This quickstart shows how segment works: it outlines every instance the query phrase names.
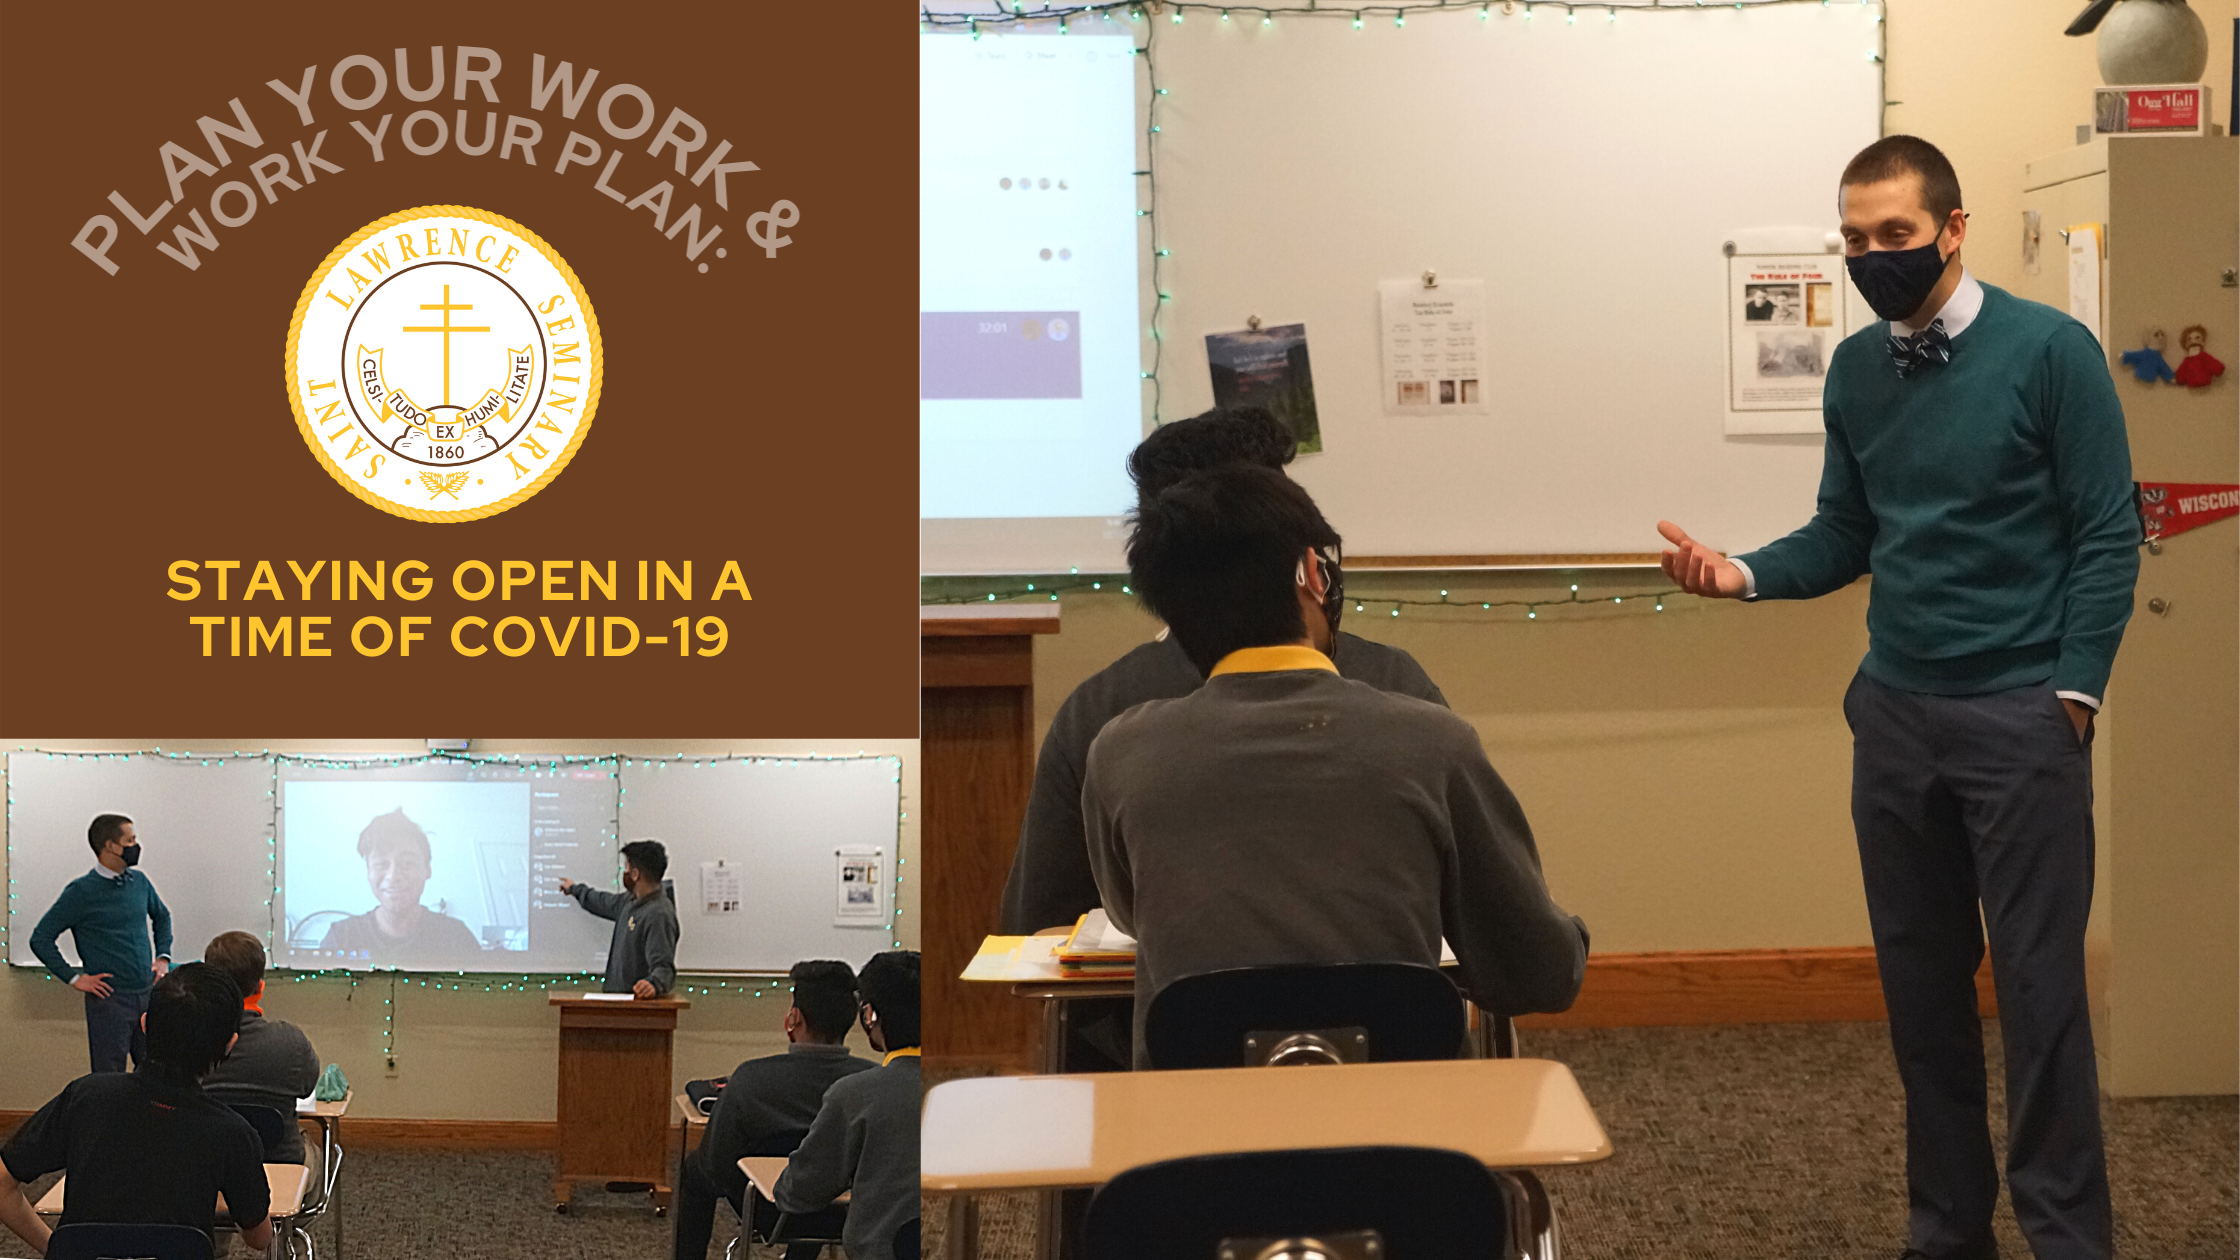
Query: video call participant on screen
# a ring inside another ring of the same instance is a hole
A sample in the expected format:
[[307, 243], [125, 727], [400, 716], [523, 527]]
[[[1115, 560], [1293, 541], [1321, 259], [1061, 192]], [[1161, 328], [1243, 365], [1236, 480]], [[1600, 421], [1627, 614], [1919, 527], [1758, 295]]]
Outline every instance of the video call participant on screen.
[[[839, 1079], [880, 1066], [849, 1054], [844, 1043], [857, 1015], [856, 976], [845, 962], [803, 960], [790, 969], [792, 1000], [782, 1022], [789, 1043], [788, 1052], [741, 1062], [728, 1077], [699, 1147], [683, 1161], [677, 1194], [674, 1254], [677, 1260], [706, 1260], [717, 1194], [729, 1199], [736, 1212], [742, 1207], [746, 1181], [737, 1161], [746, 1156], [791, 1156], [816, 1120], [827, 1089]], [[777, 1209], [767, 1200], [757, 1198], [755, 1227], [768, 1237], [776, 1225]], [[803, 1242], [787, 1247], [788, 1260], [814, 1260], [823, 1245]]]
[[[145, 1061], [145, 1041], [141, 1026], [152, 985], [163, 978], [170, 965], [172, 937], [171, 915], [148, 876], [136, 869], [142, 852], [132, 819], [107, 812], [92, 819], [87, 837], [98, 863], [89, 873], [70, 882], [34, 928], [31, 941], [34, 953], [56, 978], [83, 992], [91, 1071], [124, 1072], [128, 1054], [135, 1067]], [[84, 968], [73, 968], [58, 949], [57, 938], [69, 931]]]
[[1103, 904], [1115, 925], [1137, 937], [1135, 1058], [1143, 1067], [1142, 1016], [1163, 986], [1182, 976], [1251, 965], [1399, 960], [1438, 966], [1442, 935], [1454, 948], [1467, 994], [1483, 1007], [1509, 1014], [1565, 1010], [1581, 986], [1588, 942], [1584, 925], [1550, 900], [1529, 826], [1517, 801], [1486, 759], [1473, 726], [1440, 706], [1343, 678], [1308, 633], [1326, 592], [1318, 557], [1340, 540], [1303, 489], [1273, 470], [1237, 464], [1186, 478], [1139, 505], [1127, 549], [1132, 587], [1209, 679], [1188, 697], [1143, 703], [1109, 723], [1091, 747], [1083, 791], [1089, 850]]
[[[1140, 702], [1186, 696], [1205, 684], [1204, 671], [1194, 664], [1171, 633], [1161, 633], [1081, 683], [1063, 702], [1041, 747], [1030, 799], [1001, 903], [1001, 932], [1021, 935], [1072, 923], [1099, 905], [1096, 882], [1088, 861], [1081, 808], [1082, 773], [1090, 744], [1107, 722]], [[1190, 473], [1239, 462], [1280, 470], [1294, 458], [1296, 443], [1287, 426], [1262, 407], [1217, 409], [1155, 429], [1130, 455], [1128, 468], [1141, 500], [1151, 499]], [[1334, 546], [1313, 561], [1325, 579], [1326, 604], [1306, 613], [1307, 631], [1315, 647], [1329, 655], [1342, 675], [1377, 688], [1445, 705], [1443, 695], [1408, 652], [1338, 630], [1343, 600], [1338, 551]]]
[[642, 999], [668, 994], [675, 984], [675, 949], [680, 934], [675, 905], [662, 886], [668, 859], [659, 840], [641, 839], [622, 846], [624, 893], [600, 891], [566, 877], [559, 880], [560, 891], [575, 898], [588, 912], [615, 922], [602, 990], [609, 993], [630, 993]]
[[76, 1079], [17, 1129], [0, 1152], [0, 1223], [43, 1256], [52, 1231], [35, 1213], [22, 1187], [49, 1173], [64, 1171], [69, 1179], [60, 1224], [178, 1224], [212, 1232], [219, 1196], [246, 1243], [261, 1253], [271, 1245], [270, 1193], [258, 1137], [247, 1121], [206, 1096], [198, 1083], [233, 1047], [242, 1012], [242, 993], [221, 970], [190, 962], [171, 971], [152, 988], [143, 1018], [147, 1057], [132, 1073], [97, 1073]]
[[242, 992], [244, 1009], [237, 1040], [230, 1055], [202, 1079], [203, 1088], [212, 1099], [223, 1104], [247, 1104], [271, 1108], [289, 1120], [282, 1144], [265, 1150], [265, 1163], [310, 1163], [300, 1127], [294, 1121], [296, 1100], [310, 1095], [321, 1073], [321, 1062], [308, 1036], [292, 1023], [267, 1017], [262, 1008], [267, 957], [261, 941], [245, 931], [229, 931], [210, 940], [203, 961], [228, 975]]
[[914, 951], [890, 951], [873, 956], [857, 975], [860, 1020], [872, 1048], [882, 1054], [881, 1068], [844, 1077], [829, 1087], [810, 1131], [795, 1150], [774, 1191], [778, 1209], [790, 1215], [815, 1212], [830, 1207], [843, 1192], [851, 1194], [842, 1238], [849, 1260], [893, 1260], [893, 1239], [904, 1224], [919, 1217], [920, 1001], [920, 955]]
[[463, 921], [420, 904], [432, 870], [432, 849], [426, 832], [399, 808], [375, 817], [358, 835], [357, 851], [365, 864], [367, 883], [377, 902], [375, 909], [337, 922], [328, 931], [319, 949], [340, 953], [345, 961], [404, 967], [460, 967], [482, 950], [479, 941]]

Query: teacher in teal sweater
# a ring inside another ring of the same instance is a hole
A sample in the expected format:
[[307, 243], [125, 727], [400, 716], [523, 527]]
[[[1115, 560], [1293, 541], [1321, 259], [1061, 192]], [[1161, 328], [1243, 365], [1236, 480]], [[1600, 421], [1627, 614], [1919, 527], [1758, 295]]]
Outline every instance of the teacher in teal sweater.
[[[124, 1072], [128, 1053], [135, 1068], [145, 1062], [146, 1042], [142, 1025], [153, 984], [169, 970], [172, 941], [171, 915], [149, 878], [136, 869], [142, 851], [131, 818], [102, 813], [89, 824], [88, 839], [98, 863], [89, 873], [71, 881], [36, 925], [32, 937], [33, 952], [57, 978], [83, 992], [92, 1072]], [[84, 969], [73, 968], [60, 952], [56, 938], [70, 931]]]
[[2095, 335], [2066, 314], [1978, 282], [1959, 258], [1967, 224], [1953, 167], [1932, 144], [1903, 135], [1883, 138], [1854, 157], [1841, 178], [1842, 231], [1851, 279], [1882, 319], [1836, 348], [1824, 386], [1825, 460], [1815, 517], [1797, 532], [1730, 561], [1665, 521], [1665, 570], [1692, 594], [1743, 599], [1807, 599], [1839, 589], [1870, 572], [1869, 649], [1843, 703], [1855, 739], [1852, 808], [1872, 930], [1907, 1107], [1910, 1258], [1979, 1260], [1997, 1255], [1991, 1224], [2000, 1184], [1987, 1124], [1985, 1061], [1973, 979], [1989, 936], [2007, 1074], [2007, 1179], [2016, 1217], [2038, 1260], [2106, 1260], [2112, 1225], [2085, 980], [2084, 938], [2094, 873], [2090, 753], [2093, 725], [2131, 609], [2140, 541], [2124, 419]]

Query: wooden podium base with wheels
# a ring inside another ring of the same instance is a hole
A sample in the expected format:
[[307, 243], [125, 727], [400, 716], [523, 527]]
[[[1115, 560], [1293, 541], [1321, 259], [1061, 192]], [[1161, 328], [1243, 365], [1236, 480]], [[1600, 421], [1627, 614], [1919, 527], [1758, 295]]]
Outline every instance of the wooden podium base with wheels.
[[657, 1215], [666, 1215], [672, 1195], [667, 1161], [674, 1030], [679, 1012], [691, 1005], [682, 999], [602, 1000], [581, 994], [552, 994], [549, 1002], [560, 1012], [557, 1167], [551, 1191], [555, 1211], [565, 1212], [577, 1180], [638, 1182], [648, 1184]]

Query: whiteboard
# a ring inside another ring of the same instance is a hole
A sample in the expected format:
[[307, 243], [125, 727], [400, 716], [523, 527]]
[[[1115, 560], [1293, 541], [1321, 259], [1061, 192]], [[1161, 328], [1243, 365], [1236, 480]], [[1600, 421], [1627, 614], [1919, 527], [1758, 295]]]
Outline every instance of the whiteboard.
[[[168, 760], [111, 754], [12, 752], [8, 756], [8, 958], [15, 965], [42, 966], [30, 948], [32, 931], [67, 883], [95, 866], [86, 830], [96, 814], [117, 812], [132, 819], [144, 852], [139, 868], [148, 876], [173, 917], [173, 958], [181, 962], [199, 959], [212, 937], [236, 929], [269, 940], [272, 887], [272, 767], [265, 758]], [[74, 967], [80, 962], [70, 935], [60, 937], [61, 950]]]
[[[892, 755], [842, 759], [777, 758], [665, 761], [623, 758], [612, 784], [623, 838], [658, 837], [668, 850], [682, 928], [677, 964], [693, 971], [783, 971], [802, 958], [837, 958], [856, 965], [893, 944], [894, 883], [899, 859], [900, 761]], [[175, 958], [198, 959], [210, 938], [226, 930], [246, 930], [271, 943], [274, 888], [274, 772], [283, 755], [168, 760], [148, 755], [18, 752], [8, 754], [8, 961], [19, 966], [41, 966], [30, 947], [30, 933], [65, 884], [94, 866], [85, 831], [94, 815], [108, 811], [132, 817], [145, 849], [142, 865], [173, 914]], [[865, 925], [835, 926], [836, 850], [877, 849], [882, 881], [878, 919]], [[697, 903], [700, 862], [723, 858], [740, 866], [742, 905], [735, 915], [705, 916]], [[368, 767], [420, 761], [364, 759]], [[62, 950], [75, 965], [77, 957], [65, 935]]]
[[[893, 947], [892, 912], [900, 803], [900, 760], [888, 756], [841, 760], [782, 758], [700, 764], [625, 760], [621, 775], [623, 838], [659, 838], [668, 853], [680, 924], [678, 964], [681, 969], [785, 970], [801, 959], [838, 959], [858, 967], [873, 954]], [[835, 926], [836, 849], [883, 849], [882, 919], [864, 926]], [[735, 914], [707, 914], [700, 900], [701, 863], [722, 859], [739, 866], [742, 905]]]
[[[1291, 465], [1345, 539], [1348, 557], [1472, 557], [1646, 553], [1661, 546], [1654, 522], [1674, 518], [1707, 543], [1736, 552], [1780, 536], [1810, 517], [1822, 458], [1818, 435], [1726, 435], [1725, 242], [1739, 229], [1780, 224], [1832, 231], [1840, 169], [1880, 131], [1880, 6], [1846, 3], [1605, 12], [1540, 3], [1529, 20], [1496, 2], [1485, 20], [1475, 10], [1369, 16], [1358, 31], [1348, 18], [1200, 16], [1146, 22], [1159, 87], [1155, 215], [1163, 302], [1160, 419], [1186, 417], [1213, 405], [1203, 336], [1264, 324], [1305, 323], [1324, 449]], [[1487, 282], [1488, 414], [1437, 418], [1381, 414], [1379, 282], [1425, 273]], [[992, 533], [960, 554], [926, 555], [928, 571], [1051, 572], [1035, 541]], [[1062, 562], [1107, 572], [1121, 567], [1119, 530], [1105, 530], [1099, 553]]]

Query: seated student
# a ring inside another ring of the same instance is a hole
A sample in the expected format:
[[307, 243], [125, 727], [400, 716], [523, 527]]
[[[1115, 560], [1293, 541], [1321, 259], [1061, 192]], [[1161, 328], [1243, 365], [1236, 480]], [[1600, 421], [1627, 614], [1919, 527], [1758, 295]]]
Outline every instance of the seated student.
[[774, 1191], [778, 1208], [791, 1215], [826, 1209], [844, 1192], [851, 1192], [842, 1244], [849, 1260], [892, 1260], [896, 1233], [920, 1212], [918, 1127], [920, 1103], [920, 956], [915, 950], [879, 953], [865, 964], [858, 976], [861, 1022], [872, 1048], [883, 1054], [882, 1068], [849, 1076], [831, 1085], [810, 1131], [793, 1154]]
[[[678, 1260], [705, 1260], [711, 1234], [716, 1194], [729, 1198], [735, 1211], [743, 1204], [745, 1178], [737, 1163], [742, 1157], [792, 1155], [816, 1119], [828, 1087], [840, 1079], [879, 1066], [850, 1054], [844, 1042], [856, 1015], [856, 977], [848, 964], [836, 961], [797, 962], [789, 972], [793, 1000], [783, 1020], [789, 1051], [742, 1062], [728, 1077], [699, 1147], [682, 1162], [675, 1206], [674, 1254]], [[767, 1236], [777, 1223], [774, 1206], [758, 1198], [756, 1227]], [[787, 1248], [788, 1260], [814, 1260], [822, 1244], [800, 1243]]]
[[197, 1082], [233, 1048], [242, 1014], [242, 994], [225, 972], [205, 964], [189, 963], [173, 969], [153, 987], [143, 1020], [147, 1057], [132, 1074], [102, 1073], [79, 1077], [17, 1129], [0, 1152], [0, 1222], [43, 1256], [52, 1233], [23, 1194], [23, 1186], [51, 1172], [66, 1171], [68, 1182], [61, 1224], [180, 1224], [211, 1232], [221, 1193], [230, 1214], [248, 1244], [261, 1251], [271, 1246], [270, 1193], [256, 1134], [244, 1119], [205, 1096]]
[[373, 818], [357, 837], [356, 850], [365, 863], [367, 883], [378, 904], [364, 913], [333, 923], [319, 949], [339, 953], [345, 961], [367, 962], [382, 967], [459, 967], [481, 950], [480, 942], [462, 920], [420, 904], [432, 871], [432, 848], [426, 832], [399, 808]]
[[1466, 992], [1483, 1006], [1508, 1014], [1564, 1010], [1583, 982], [1586, 928], [1551, 902], [1522, 809], [1486, 759], [1472, 725], [1439, 706], [1341, 677], [1308, 633], [1327, 593], [1318, 557], [1340, 541], [1304, 490], [1274, 470], [1235, 464], [1189, 477], [1139, 504], [1128, 548], [1131, 584], [1209, 681], [1190, 696], [1141, 704], [1109, 722], [1090, 749], [1083, 791], [1088, 850], [1103, 904], [1115, 925], [1137, 937], [1135, 1059], [1143, 1067], [1142, 1018], [1161, 987], [1181, 976], [1248, 965], [1365, 961], [1439, 962], [1442, 935], [1454, 947]]
[[[1162, 633], [1082, 682], [1062, 704], [1040, 749], [1029, 803], [1001, 901], [1001, 932], [1024, 935], [1055, 926], [1068, 926], [1099, 905], [1096, 882], [1088, 862], [1081, 810], [1081, 775], [1091, 742], [1108, 721], [1143, 701], [1187, 696], [1205, 683], [1204, 670], [1193, 664], [1172, 634]], [[1279, 470], [1292, 461], [1297, 444], [1287, 426], [1262, 407], [1239, 407], [1211, 411], [1156, 428], [1129, 456], [1129, 471], [1140, 498], [1147, 501], [1192, 472], [1242, 462]], [[1342, 676], [1444, 706], [1444, 697], [1408, 652], [1337, 630], [1344, 601], [1339, 551], [1334, 543], [1313, 559], [1325, 578], [1324, 606], [1306, 620], [1315, 646], [1329, 655]]]
[[295, 1101], [310, 1094], [321, 1073], [321, 1061], [307, 1035], [290, 1022], [269, 1018], [262, 1009], [266, 955], [262, 942], [248, 932], [228, 931], [210, 940], [203, 960], [231, 978], [244, 995], [244, 1011], [234, 1051], [202, 1079], [203, 1090], [213, 1100], [225, 1105], [248, 1104], [272, 1108], [288, 1121], [282, 1143], [265, 1151], [265, 1162], [305, 1164], [317, 1158], [316, 1151], [308, 1159], [302, 1132], [295, 1118]]

